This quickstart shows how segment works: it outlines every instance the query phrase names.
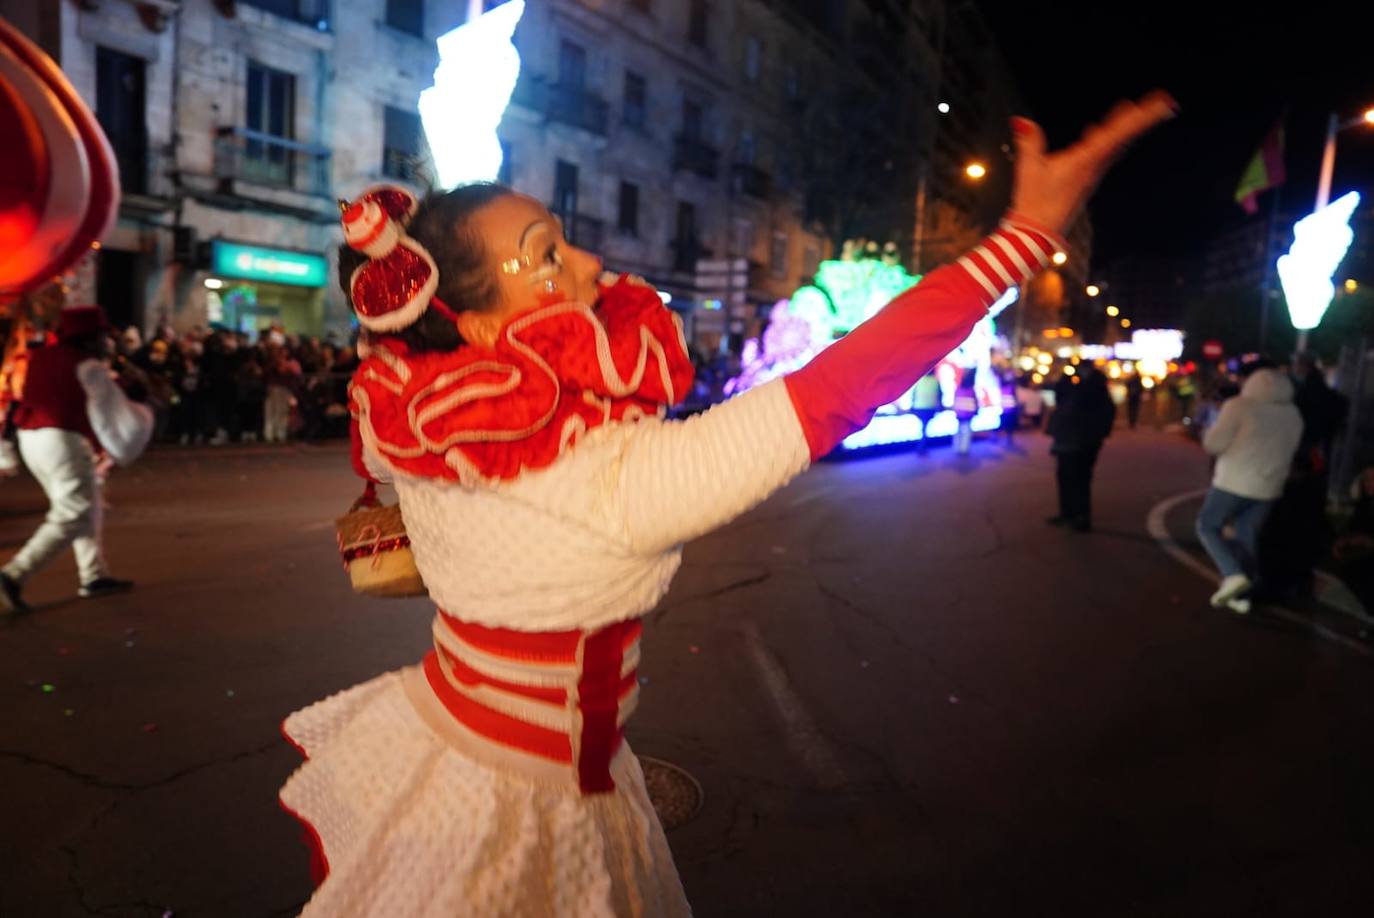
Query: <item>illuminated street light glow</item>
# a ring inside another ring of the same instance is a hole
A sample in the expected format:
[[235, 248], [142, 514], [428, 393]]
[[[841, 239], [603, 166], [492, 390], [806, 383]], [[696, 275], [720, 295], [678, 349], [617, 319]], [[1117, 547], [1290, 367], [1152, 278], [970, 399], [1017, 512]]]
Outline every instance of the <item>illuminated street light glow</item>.
[[1073, 329], [1069, 327], [1060, 327], [1058, 330], [1059, 336], [1065, 338], [1069, 338], [1073, 337], [1075, 333]]
[[441, 185], [447, 189], [466, 182], [495, 180], [500, 171], [503, 157], [497, 131], [520, 73], [520, 57], [510, 38], [525, 9], [524, 0], [510, 0], [438, 38], [440, 62], [434, 76], [434, 86], [420, 93], [419, 110]]
[[1090, 297], [1097, 297], [1101, 292], [1101, 288], [1094, 284], [1090, 284], [1085, 289], [1086, 295]]
[[1064, 265], [1068, 261], [1068, 256], [1063, 251], [1058, 251], [1053, 254], [1052, 259], [1053, 264], [1060, 266]]
[[1279, 257], [1277, 267], [1294, 329], [1309, 330], [1318, 326], [1336, 292], [1331, 278], [1353, 241], [1353, 231], [1348, 224], [1360, 200], [1359, 192], [1351, 192], [1301, 220], [1294, 226], [1295, 241], [1287, 254]]
[[976, 181], [982, 179], [987, 173], [987, 169], [982, 163], [976, 162], [972, 162], [966, 166], [965, 173], [969, 178]]
[[1358, 284], [1356, 280], [1351, 278], [1344, 281], [1344, 290], [1348, 293], [1355, 293], [1358, 289]]
[[950, 105], [946, 102], [940, 102], [937, 106], [937, 110], [942, 114], [948, 114], [950, 111]]
[[1073, 365], [1063, 367], [1063, 371], [1064, 375], [1069, 376], [1075, 375], [1076, 371]]
[[1039, 384], [1043, 383], [1044, 379], [1043, 375], [1038, 372], [1032, 375], [1032, 382], [1038, 385]]
[[1374, 108], [1370, 108], [1363, 113], [1363, 120], [1367, 123], [1374, 124]]
[[1120, 324], [1123, 329], [1129, 329], [1131, 326], [1131, 322], [1128, 318], [1124, 318], [1120, 320]]
[[1114, 305], [1109, 305], [1106, 309], [1107, 316], [1112, 317], [1117, 317], [1120, 311], [1118, 307]]
[[216, 290], [220, 289], [224, 286], [224, 282], [218, 278], [206, 278], [203, 282], [204, 287], [211, 290]]

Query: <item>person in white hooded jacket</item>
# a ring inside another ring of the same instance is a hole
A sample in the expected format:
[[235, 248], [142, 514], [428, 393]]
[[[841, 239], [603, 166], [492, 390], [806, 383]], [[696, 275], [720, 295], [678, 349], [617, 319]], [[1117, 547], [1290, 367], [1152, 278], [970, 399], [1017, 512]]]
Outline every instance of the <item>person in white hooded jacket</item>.
[[[1266, 368], [1254, 371], [1245, 382], [1239, 396], [1227, 400], [1202, 440], [1206, 451], [1217, 457], [1213, 480], [1196, 523], [1197, 536], [1222, 575], [1221, 585], [1210, 600], [1214, 607], [1228, 606], [1239, 613], [1249, 612], [1249, 601], [1245, 597], [1252, 585], [1259, 531], [1275, 500], [1280, 496], [1304, 426], [1293, 400], [1293, 387], [1287, 376], [1278, 370]], [[1222, 532], [1229, 523], [1234, 535], [1229, 540]]]

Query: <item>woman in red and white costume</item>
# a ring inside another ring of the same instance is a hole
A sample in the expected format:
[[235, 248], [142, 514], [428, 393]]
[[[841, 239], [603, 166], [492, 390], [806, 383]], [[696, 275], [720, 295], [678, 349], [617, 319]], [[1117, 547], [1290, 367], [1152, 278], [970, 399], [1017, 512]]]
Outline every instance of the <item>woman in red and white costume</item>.
[[312, 916], [404, 915], [671, 916], [691, 913], [623, 729], [637, 699], [640, 620], [666, 592], [686, 542], [725, 523], [770, 495], [907, 388], [963, 339], [1001, 293], [1047, 265], [1066, 227], [1116, 153], [1175, 109], [1167, 95], [1156, 94], [1119, 107], [1072, 148], [1047, 156], [1038, 126], [1014, 121], [1017, 158], [1013, 210], [994, 233], [953, 265], [941, 268], [800, 370], [683, 422], [662, 420], [662, 408], [684, 395], [692, 374], [679, 327], [652, 290], [625, 278], [599, 285], [600, 261], [565, 242], [556, 220], [535, 200], [494, 185], [467, 186], [417, 203], [398, 190], [374, 189], [344, 212], [346, 239], [361, 255], [340, 262], [371, 348], [350, 389], [360, 441], [358, 468], [396, 485], [416, 562], [437, 607], [433, 650], [420, 665], [373, 679], [289, 716], [283, 730], [308, 758], [282, 789], [281, 802], [310, 827], [323, 880], [303, 913]]

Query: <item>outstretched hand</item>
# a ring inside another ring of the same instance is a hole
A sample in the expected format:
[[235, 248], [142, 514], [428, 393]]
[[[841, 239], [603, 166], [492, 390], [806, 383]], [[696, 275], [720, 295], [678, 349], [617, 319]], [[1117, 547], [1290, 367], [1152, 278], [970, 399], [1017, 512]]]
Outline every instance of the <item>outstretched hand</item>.
[[1014, 117], [1011, 124], [1016, 153], [1012, 210], [1056, 232], [1062, 233], [1066, 230], [1112, 164], [1134, 140], [1158, 124], [1175, 116], [1178, 110], [1177, 104], [1167, 92], [1155, 91], [1134, 102], [1119, 102], [1101, 122], [1087, 128], [1075, 144], [1054, 153], [1047, 153], [1045, 135], [1039, 125], [1027, 119]]

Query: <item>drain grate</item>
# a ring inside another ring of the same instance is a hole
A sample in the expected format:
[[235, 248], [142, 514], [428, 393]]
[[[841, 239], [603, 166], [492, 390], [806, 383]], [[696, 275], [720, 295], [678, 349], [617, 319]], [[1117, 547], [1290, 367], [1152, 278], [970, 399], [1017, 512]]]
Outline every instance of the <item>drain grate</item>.
[[665, 761], [646, 756], [639, 756], [650, 800], [665, 830], [672, 830], [685, 824], [698, 815], [704, 802], [704, 792], [699, 782], [681, 767]]

